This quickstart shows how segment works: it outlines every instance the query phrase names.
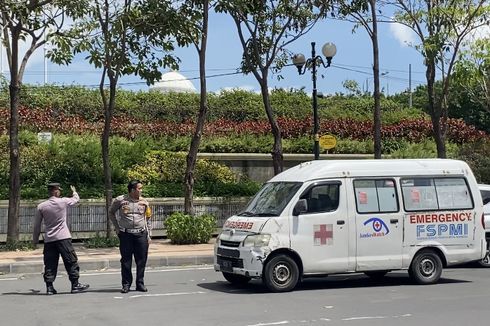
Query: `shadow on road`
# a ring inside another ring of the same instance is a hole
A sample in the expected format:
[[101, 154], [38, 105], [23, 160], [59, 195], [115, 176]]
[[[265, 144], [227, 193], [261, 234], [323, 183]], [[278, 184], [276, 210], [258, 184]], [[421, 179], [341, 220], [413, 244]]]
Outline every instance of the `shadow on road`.
[[[401, 286], [423, 286], [415, 283], [408, 277], [407, 273], [399, 272], [393, 272], [388, 274], [380, 280], [375, 280], [368, 277], [363, 274], [335, 275], [325, 277], [307, 278], [298, 284], [294, 291], [305, 291], [331, 289], [346, 289], [355, 288], [374, 287]], [[231, 284], [225, 280], [211, 283], [201, 283], [197, 285], [207, 290], [235, 294], [261, 294], [270, 292], [260, 280], [253, 280], [246, 285], [239, 286]], [[453, 278], [442, 277], [437, 284], [466, 283], [470, 283], [471, 281]]]
[[40, 290], [32, 289], [30, 289], [29, 292], [5, 292], [0, 295], [30, 295], [28, 296], [37, 295], [46, 295], [45, 292], [41, 292]]
[[[1, 293], [2, 297], [4, 295], [23, 295], [21, 296], [28, 295], [26, 296], [39, 295], [46, 296], [46, 294], [45, 290], [30, 289], [28, 292], [7, 292]], [[81, 293], [77, 293], [77, 294], [90, 293], [120, 293], [120, 288], [100, 289], [92, 289], [88, 288], [90, 289], [86, 291]], [[68, 291], [66, 292], [57, 291], [59, 292], [53, 296], [66, 295], [76, 295]]]

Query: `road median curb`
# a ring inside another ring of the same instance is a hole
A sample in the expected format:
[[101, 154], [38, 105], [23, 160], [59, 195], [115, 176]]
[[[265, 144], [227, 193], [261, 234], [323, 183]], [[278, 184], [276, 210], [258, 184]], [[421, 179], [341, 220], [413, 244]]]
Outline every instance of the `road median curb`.
[[[213, 264], [213, 255], [188, 255], [184, 256], [174, 255], [153, 255], [148, 257], [147, 266], [149, 268], [153, 268], [190, 265], [208, 265]], [[33, 261], [20, 261], [16, 262], [0, 263], [0, 275], [13, 274], [42, 273], [43, 271], [44, 265], [42, 260], [37, 260]], [[79, 259], [80, 271], [96, 271], [108, 269], [120, 269], [120, 261], [119, 257], [112, 257], [108, 258], [86, 259]], [[58, 269], [60, 271], [65, 271], [61, 262]], [[133, 268], [136, 266], [133, 263]]]

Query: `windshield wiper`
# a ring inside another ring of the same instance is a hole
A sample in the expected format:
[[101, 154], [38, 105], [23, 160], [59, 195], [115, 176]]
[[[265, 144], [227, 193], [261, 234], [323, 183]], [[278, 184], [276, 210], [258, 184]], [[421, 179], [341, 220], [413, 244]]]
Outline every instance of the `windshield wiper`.
[[241, 212], [237, 215], [240, 216], [255, 216], [255, 213], [254, 213], [250, 211], [245, 211]]
[[256, 216], [262, 217], [267, 216], [280, 216], [275, 212], [261, 212], [263, 213], [259, 213], [253, 214]]

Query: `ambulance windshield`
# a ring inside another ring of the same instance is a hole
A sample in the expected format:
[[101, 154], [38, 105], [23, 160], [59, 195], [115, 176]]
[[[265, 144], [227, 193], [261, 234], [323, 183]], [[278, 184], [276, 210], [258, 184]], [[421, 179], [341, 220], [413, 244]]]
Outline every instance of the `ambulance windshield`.
[[297, 182], [273, 182], [271, 183], [266, 183], [248, 205], [244, 211], [238, 214], [240, 216], [262, 216], [266, 217], [275, 216], [279, 216], [291, 199], [299, 189], [303, 183]]

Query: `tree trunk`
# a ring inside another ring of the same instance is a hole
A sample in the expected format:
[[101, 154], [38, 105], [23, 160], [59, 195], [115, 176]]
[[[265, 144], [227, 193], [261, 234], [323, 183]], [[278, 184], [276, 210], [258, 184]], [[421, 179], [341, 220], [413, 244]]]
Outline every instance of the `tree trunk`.
[[7, 242], [14, 242], [19, 240], [19, 221], [20, 199], [20, 151], [18, 135], [19, 121], [19, 115], [18, 111], [20, 91], [20, 82], [18, 72], [18, 68], [19, 64], [18, 59], [18, 33], [12, 33], [12, 49], [10, 73], [10, 83], [9, 87], [10, 95], [10, 110], [9, 133], [10, 166], [9, 183], [8, 225], [7, 234]]
[[281, 131], [273, 112], [270, 100], [268, 87], [267, 80], [267, 74], [263, 72], [263, 77], [261, 81], [259, 81], [261, 86], [261, 92], [266, 113], [270, 124], [274, 139], [274, 142], [271, 154], [273, 162], [274, 174], [277, 175], [283, 171], [283, 164], [282, 141]]
[[207, 90], [205, 64], [208, 26], [208, 19], [209, 5], [207, 0], [205, 0], [203, 4], [203, 27], [201, 41], [201, 46], [199, 50], [200, 88], [200, 107], [196, 124], [196, 128], [192, 138], [188, 155], [186, 160], [187, 164], [184, 179], [184, 213], [194, 215], [193, 206], [194, 172], [200, 143], [208, 109], [207, 100]]
[[[110, 77], [110, 82], [109, 103], [104, 100], [104, 127], [101, 139], [104, 179], [105, 194], [106, 206], [106, 237], [110, 237], [112, 233], [112, 225], [109, 216], [109, 210], [112, 203], [112, 174], [110, 160], [110, 148], [109, 144], [112, 118], [115, 104], [116, 88], [117, 82]], [[103, 87], [101, 88], [102, 96], [105, 96]]]
[[374, 155], [375, 159], [381, 159], [382, 152], [381, 135], [381, 119], [380, 96], [380, 89], [379, 66], [379, 51], [377, 31], [377, 25], [376, 4], [375, 0], [370, 0], [371, 11], [372, 17], [372, 33], [371, 37], [373, 49], [373, 64], [374, 86], [374, 114], [373, 119], [374, 123], [373, 125], [374, 147]]
[[[430, 113], [433, 130], [433, 134], [434, 140], [436, 144], [437, 150], [437, 158], [446, 158], [445, 135], [441, 127], [441, 111], [439, 107], [436, 103], [435, 86], [435, 63], [432, 61], [428, 62], [426, 72], [427, 83], [428, 97], [429, 113]], [[430, 58], [425, 60], [430, 61]]]

